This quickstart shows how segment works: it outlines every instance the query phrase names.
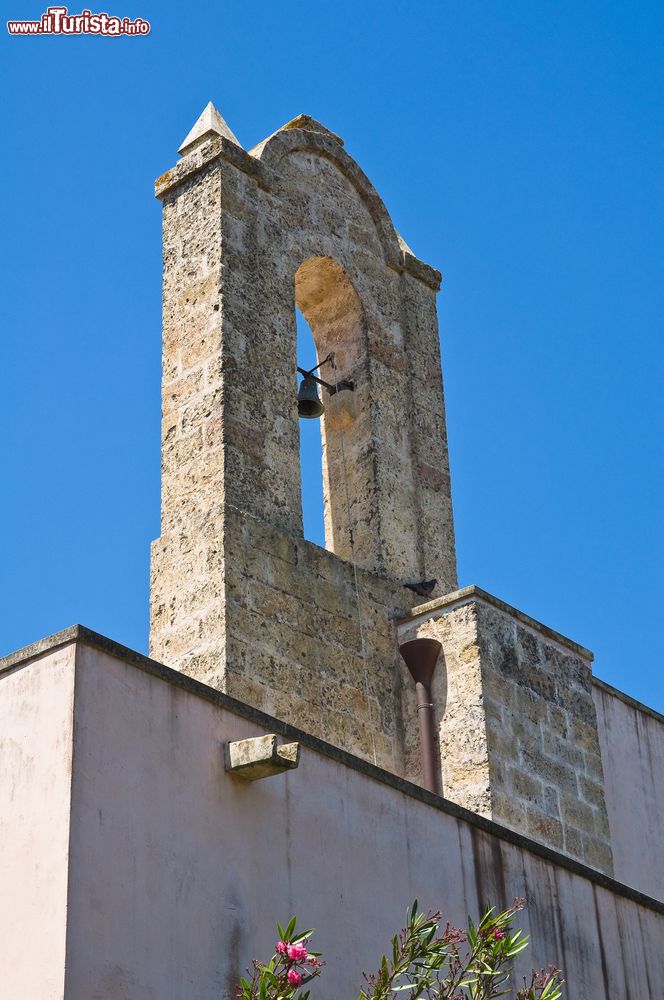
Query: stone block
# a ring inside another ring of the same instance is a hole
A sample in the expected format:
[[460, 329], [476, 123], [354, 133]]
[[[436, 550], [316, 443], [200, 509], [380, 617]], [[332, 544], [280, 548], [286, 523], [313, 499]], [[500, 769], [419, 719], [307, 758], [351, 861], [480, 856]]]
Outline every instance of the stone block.
[[565, 796], [561, 798], [561, 810], [563, 819], [566, 825], [574, 828], [584, 833], [595, 834], [595, 810], [591, 807], [577, 799]]
[[541, 781], [519, 768], [507, 767], [507, 779], [511, 787], [519, 799], [533, 803], [540, 803], [543, 798], [543, 789]]
[[297, 742], [279, 745], [276, 734], [269, 734], [265, 736], [227, 742], [224, 746], [224, 756], [225, 770], [241, 781], [253, 781], [284, 773], [297, 767], [299, 762], [300, 747]]
[[542, 842], [555, 849], [562, 850], [564, 846], [563, 825], [559, 820], [531, 806], [526, 806], [526, 829], [529, 836], [538, 841]]

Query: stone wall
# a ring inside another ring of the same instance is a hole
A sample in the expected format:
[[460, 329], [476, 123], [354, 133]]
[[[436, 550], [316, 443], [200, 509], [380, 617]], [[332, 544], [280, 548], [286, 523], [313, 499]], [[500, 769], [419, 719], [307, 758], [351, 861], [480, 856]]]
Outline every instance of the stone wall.
[[[419, 781], [419, 762], [415, 716], [403, 718], [411, 682], [399, 659], [392, 620], [408, 605], [411, 592], [369, 571], [358, 570], [359, 607], [352, 566], [323, 549], [283, 533], [239, 512], [227, 512], [225, 556], [226, 634], [224, 691], [395, 772]], [[207, 683], [213, 683], [218, 665], [215, 659], [184, 651], [184, 662], [192, 665], [189, 671]]]
[[442, 652], [434, 682], [434, 699], [439, 736], [444, 795], [473, 811], [492, 818], [603, 871], [612, 872], [612, 857], [590, 666], [593, 654], [479, 589], [472, 587], [419, 608], [399, 625], [400, 640], [430, 635], [442, 643]]

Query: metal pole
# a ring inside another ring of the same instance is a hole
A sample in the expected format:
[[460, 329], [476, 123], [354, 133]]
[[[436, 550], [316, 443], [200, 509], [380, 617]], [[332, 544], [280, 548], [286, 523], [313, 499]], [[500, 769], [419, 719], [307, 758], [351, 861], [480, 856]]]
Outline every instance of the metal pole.
[[424, 683], [416, 682], [416, 689], [420, 737], [421, 757], [424, 787], [433, 793], [438, 793], [438, 780], [435, 749], [433, 708], [430, 687]]

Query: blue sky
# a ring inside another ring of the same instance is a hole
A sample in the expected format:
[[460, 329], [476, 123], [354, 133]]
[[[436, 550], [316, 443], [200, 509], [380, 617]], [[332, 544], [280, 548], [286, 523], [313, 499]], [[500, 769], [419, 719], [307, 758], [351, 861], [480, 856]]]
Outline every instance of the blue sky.
[[[110, 0], [101, 9], [151, 21], [149, 38], [2, 38], [4, 170], [0, 378], [3, 420], [0, 492], [0, 654], [78, 621], [142, 651], [147, 649], [149, 542], [159, 533], [160, 209], [152, 194], [153, 179], [176, 162], [178, 145], [210, 98], [247, 149], [303, 111], [337, 132], [381, 193], [397, 227], [416, 253], [445, 274], [439, 303], [461, 583], [479, 585], [595, 650], [597, 675], [664, 711], [661, 641], [662, 575], [662, 187], [664, 8], [657, 3], [534, 2], [306, 3], [182, 4]], [[309, 536], [319, 531], [315, 477], [309, 470], [305, 510]], [[7, 2], [6, 18], [38, 18], [45, 8], [27, 0]]]

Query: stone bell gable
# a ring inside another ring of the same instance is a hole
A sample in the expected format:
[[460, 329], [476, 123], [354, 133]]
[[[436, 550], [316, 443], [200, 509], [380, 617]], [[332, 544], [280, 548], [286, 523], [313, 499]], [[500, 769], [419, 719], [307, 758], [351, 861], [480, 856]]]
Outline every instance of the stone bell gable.
[[[247, 154], [215, 110], [207, 108], [181, 148], [182, 161], [156, 182], [163, 206], [163, 468], [161, 537], [153, 545], [151, 654], [213, 685], [406, 774], [411, 766], [402, 718], [401, 673], [391, 620], [411, 607], [413, 596], [404, 583], [436, 578], [435, 595], [456, 588], [454, 539], [436, 303], [441, 274], [416, 259], [401, 241], [378, 194], [338, 137], [306, 115], [298, 117]], [[352, 380], [356, 389], [327, 397], [322, 420], [326, 550], [303, 538], [296, 369], [296, 304], [313, 330], [319, 359], [334, 354], [336, 380]]]

